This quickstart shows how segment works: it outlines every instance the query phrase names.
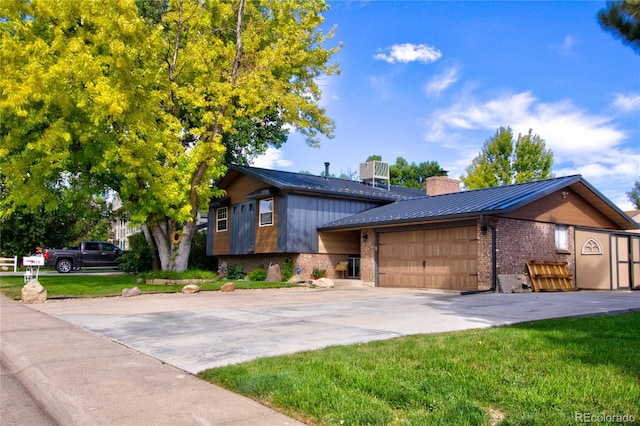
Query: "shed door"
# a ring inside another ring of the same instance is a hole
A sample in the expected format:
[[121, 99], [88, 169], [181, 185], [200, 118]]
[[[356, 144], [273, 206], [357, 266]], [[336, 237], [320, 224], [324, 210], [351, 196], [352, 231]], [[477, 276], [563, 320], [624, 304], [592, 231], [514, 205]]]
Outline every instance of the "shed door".
[[472, 290], [477, 289], [477, 231], [475, 226], [464, 227], [379, 233], [378, 242], [378, 285], [382, 287], [402, 287], [465, 290]]

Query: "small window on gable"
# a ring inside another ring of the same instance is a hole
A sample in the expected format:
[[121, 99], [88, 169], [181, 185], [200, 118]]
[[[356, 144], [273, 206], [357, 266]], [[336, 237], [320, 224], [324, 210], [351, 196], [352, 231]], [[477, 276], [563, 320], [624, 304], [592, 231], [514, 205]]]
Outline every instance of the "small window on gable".
[[556, 225], [555, 230], [555, 242], [557, 250], [569, 250], [568, 237], [568, 227], [565, 225]]
[[269, 226], [273, 225], [273, 209], [274, 199], [269, 197], [268, 199], [260, 200], [259, 205], [259, 226]]
[[216, 231], [218, 232], [222, 232], [227, 231], [228, 227], [228, 208], [226, 207], [221, 207], [223, 208], [218, 208], [216, 212]]

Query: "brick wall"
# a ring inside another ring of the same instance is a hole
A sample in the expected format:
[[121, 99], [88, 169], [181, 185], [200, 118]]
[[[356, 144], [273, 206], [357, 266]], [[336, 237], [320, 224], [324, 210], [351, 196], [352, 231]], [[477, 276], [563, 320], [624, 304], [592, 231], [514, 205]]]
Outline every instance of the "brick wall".
[[497, 268], [498, 274], [522, 274], [527, 273], [526, 262], [531, 260], [542, 261], [560, 261], [567, 262], [569, 273], [575, 275], [574, 258], [574, 227], [568, 227], [568, 239], [569, 249], [565, 251], [556, 251], [555, 240], [555, 224], [512, 219], [500, 218], [497, 225], [497, 246], [498, 252]]
[[298, 267], [301, 269], [301, 276], [305, 279], [310, 279], [314, 268], [327, 270], [327, 277], [334, 279], [342, 278], [342, 272], [335, 273], [335, 267], [339, 262], [348, 261], [348, 255], [336, 254], [267, 254], [263, 255], [259, 254], [230, 256], [219, 256], [219, 265], [225, 262], [229, 265], [233, 264], [243, 266], [245, 272], [248, 274], [261, 265], [267, 270], [269, 264], [278, 264], [282, 269], [284, 259], [288, 257], [292, 258], [294, 263], [294, 273], [295, 275]]
[[[375, 234], [373, 229], [361, 229], [360, 262], [360, 279], [366, 283], [374, 284], [375, 280]], [[365, 241], [364, 237], [365, 233], [367, 237]]]
[[[492, 232], [490, 228], [488, 228], [483, 232], [481, 223], [478, 221], [477, 229], [478, 247], [477, 245], [478, 257], [478, 290], [490, 289], [492, 282]], [[496, 219], [488, 219], [488, 222], [496, 226]]]

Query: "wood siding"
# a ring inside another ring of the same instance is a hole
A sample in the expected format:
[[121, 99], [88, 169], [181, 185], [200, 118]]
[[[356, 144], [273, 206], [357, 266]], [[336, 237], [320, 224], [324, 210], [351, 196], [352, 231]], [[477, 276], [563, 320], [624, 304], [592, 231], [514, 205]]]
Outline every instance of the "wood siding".
[[382, 287], [406, 287], [463, 290], [474, 290], [478, 288], [477, 263], [478, 259], [477, 246], [477, 226], [465, 226], [452, 228], [417, 230], [383, 233], [378, 234], [378, 285]]
[[273, 224], [266, 226], [259, 226], [259, 199], [255, 202], [256, 210], [254, 219], [255, 221], [255, 253], [275, 253], [276, 251], [278, 236], [278, 224], [280, 220], [279, 215], [279, 208], [278, 197], [265, 197], [268, 198], [274, 198], [273, 209]]
[[[213, 255], [228, 254], [230, 249], [230, 237], [229, 226], [227, 231], [221, 232], [217, 232], [215, 228], [215, 221], [208, 226], [212, 226], [213, 238]], [[228, 218], [228, 227], [230, 224], [231, 220], [232, 219]]]
[[268, 187], [266, 183], [248, 176], [246, 175], [239, 175], [226, 189], [227, 194], [231, 199], [230, 201], [231, 205], [247, 201], [245, 197], [249, 194], [261, 189]]
[[332, 232], [319, 232], [319, 253], [348, 254], [360, 254], [360, 230], [356, 231]]
[[591, 227], [610, 229], [617, 229], [616, 223], [614, 223], [590, 204], [574, 191], [569, 188], [566, 188], [561, 191], [556, 192], [531, 203], [506, 215], [506, 217], [561, 224]]

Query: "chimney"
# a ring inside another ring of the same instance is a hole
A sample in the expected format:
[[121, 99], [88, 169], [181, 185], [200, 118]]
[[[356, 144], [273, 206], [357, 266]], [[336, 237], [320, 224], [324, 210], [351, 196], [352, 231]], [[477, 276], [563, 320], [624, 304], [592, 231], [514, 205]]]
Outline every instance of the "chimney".
[[325, 167], [325, 174], [324, 176], [325, 180], [328, 180], [329, 176], [329, 169], [330, 163], [328, 162], [326, 162], [324, 163]]
[[425, 180], [426, 184], [426, 192], [428, 196], [441, 195], [451, 193], [460, 192], [460, 181], [458, 180], [447, 177], [445, 172], [445, 174], [438, 176], [433, 176], [429, 177]]

